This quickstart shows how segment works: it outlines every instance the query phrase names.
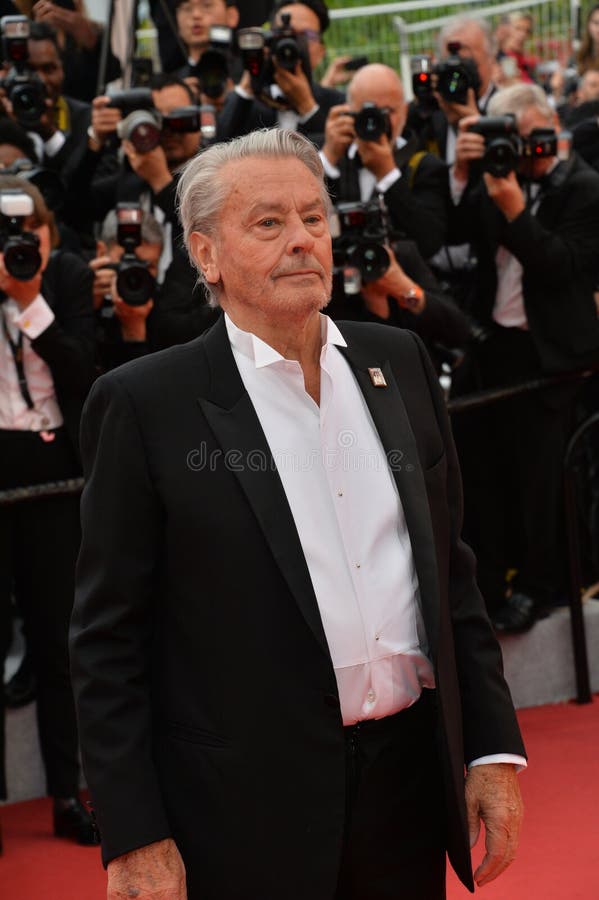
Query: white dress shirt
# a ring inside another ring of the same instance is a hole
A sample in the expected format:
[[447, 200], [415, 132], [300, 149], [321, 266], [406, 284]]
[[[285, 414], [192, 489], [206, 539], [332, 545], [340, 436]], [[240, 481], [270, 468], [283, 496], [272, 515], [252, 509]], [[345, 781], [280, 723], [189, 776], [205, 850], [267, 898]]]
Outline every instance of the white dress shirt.
[[290, 506], [313, 585], [337, 681], [344, 725], [391, 715], [415, 703], [423, 687], [432, 688], [435, 683], [420, 606], [418, 581], [401, 501], [381, 443], [363, 395], [346, 360], [337, 348], [347, 344], [334, 322], [321, 315], [321, 364], [320, 406], [307, 394], [300, 362], [288, 360], [255, 335], [240, 330], [225, 313], [225, 321], [234, 358], [265, 435]]
[[[373, 173], [363, 165], [358, 171], [361, 202], [368, 202], [375, 192], [384, 194], [401, 176], [401, 169], [395, 167], [378, 181]], [[322, 149], [319, 154], [326, 176], [331, 180], [339, 179], [341, 174], [339, 168], [330, 162]], [[358, 144], [354, 141], [347, 150], [348, 159], [354, 159], [358, 151]], [[397, 136], [395, 145], [396, 149], [400, 149], [407, 144], [403, 137]]]
[[13, 354], [5, 333], [4, 324], [0, 322], [0, 429], [41, 431], [59, 428], [64, 422], [56, 397], [54, 383], [49, 367], [31, 346], [31, 341], [37, 338], [54, 320], [54, 314], [42, 296], [38, 295], [23, 311], [11, 297], [0, 305], [0, 311], [13, 344], [17, 344], [21, 333], [24, 372], [28, 390], [35, 408], [29, 409], [21, 392]]

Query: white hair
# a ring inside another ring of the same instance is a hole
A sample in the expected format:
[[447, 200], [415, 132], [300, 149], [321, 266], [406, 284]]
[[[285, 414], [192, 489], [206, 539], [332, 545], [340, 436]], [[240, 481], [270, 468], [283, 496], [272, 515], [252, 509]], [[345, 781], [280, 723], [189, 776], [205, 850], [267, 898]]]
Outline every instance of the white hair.
[[548, 123], [553, 123], [555, 113], [549, 102], [546, 92], [538, 85], [520, 82], [500, 90], [492, 96], [487, 109], [488, 115], [504, 115], [510, 113], [515, 114], [517, 118], [521, 112], [531, 107], [535, 108], [547, 119]]
[[487, 51], [490, 56], [495, 56], [495, 43], [491, 26], [487, 20], [481, 17], [465, 15], [456, 15], [449, 20], [441, 29], [438, 36], [438, 45], [440, 54], [445, 56], [448, 38], [465, 28], [476, 26], [483, 34]]
[[[217, 143], [203, 150], [184, 166], [177, 188], [177, 203], [183, 230], [183, 240], [193, 266], [197, 269], [199, 282], [205, 286], [211, 306], [217, 306], [220, 286], [208, 283], [203, 273], [190, 253], [190, 237], [193, 232], [199, 232], [210, 237], [216, 236], [219, 222], [219, 214], [231, 187], [221, 175], [221, 170], [229, 163], [251, 158], [294, 158], [303, 163], [319, 182], [326, 211], [330, 212], [331, 202], [324, 183], [324, 171], [317, 149], [308, 139], [296, 132], [277, 128], [257, 130], [224, 143]], [[263, 187], [268, 193], [268, 182]]]

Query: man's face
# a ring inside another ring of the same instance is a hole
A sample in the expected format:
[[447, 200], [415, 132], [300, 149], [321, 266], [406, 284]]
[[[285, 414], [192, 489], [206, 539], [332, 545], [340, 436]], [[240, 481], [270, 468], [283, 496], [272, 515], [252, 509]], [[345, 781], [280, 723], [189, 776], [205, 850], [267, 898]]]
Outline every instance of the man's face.
[[[161, 138], [161, 145], [164, 150], [168, 164], [171, 169], [182, 164], [193, 157], [198, 151], [200, 143], [200, 132], [174, 133], [163, 127]], [[161, 90], [153, 91], [153, 101], [156, 109], [165, 116], [179, 107], [189, 106], [191, 102], [187, 91], [179, 85], [169, 85]]]
[[577, 93], [577, 101], [581, 103], [590, 101], [599, 100], [599, 71], [587, 71], [584, 75]]
[[320, 22], [316, 13], [308, 7], [300, 3], [292, 3], [280, 9], [275, 19], [275, 23], [277, 27], [282, 25], [282, 15], [287, 14], [291, 15], [290, 26], [297, 32], [303, 34], [306, 39], [311, 69], [314, 70], [322, 60], [325, 53], [325, 49], [320, 31]]
[[237, 24], [238, 16], [236, 7], [227, 7], [225, 0], [185, 0], [176, 8], [176, 17], [179, 34], [182, 40], [190, 50], [203, 48], [208, 44], [211, 26], [227, 26], [233, 28]]
[[40, 41], [28, 40], [29, 59], [28, 66], [38, 74], [45, 86], [49, 97], [55, 102], [61, 94], [64, 81], [64, 71], [59, 54], [55, 46], [51, 41], [45, 40]]
[[268, 322], [302, 320], [324, 307], [331, 297], [332, 257], [331, 240], [321, 184], [302, 162], [293, 157], [275, 158], [254, 157], [225, 164], [220, 177], [230, 189], [219, 215], [216, 235], [212, 239], [197, 233], [191, 235], [191, 251], [211, 284], [220, 284], [220, 304], [249, 329]]
[[522, 52], [525, 44], [532, 32], [532, 23], [526, 18], [520, 18], [511, 23], [510, 44], [510, 49], [511, 49], [517, 52]]
[[459, 42], [461, 46], [458, 54], [464, 58], [472, 58], [477, 67], [481, 84], [479, 90], [479, 96], [483, 96], [488, 88], [491, 79], [494, 61], [494, 57], [487, 45], [485, 33], [473, 22], [462, 26], [446, 35], [444, 51], [448, 54], [448, 43]]
[[[521, 111], [517, 116], [518, 132], [522, 138], [528, 138], [534, 128], [556, 128], [556, 121], [547, 118], [540, 110], [533, 106], [531, 106]], [[555, 156], [536, 159], [525, 159], [520, 161], [520, 170], [522, 174], [531, 179], [536, 180], [540, 179], [555, 164]]]
[[348, 92], [348, 102], [352, 111], [356, 112], [360, 110], [365, 102], [375, 103], [378, 107], [388, 107], [391, 126], [391, 140], [393, 144], [396, 139], [402, 132], [405, 126], [407, 111], [407, 106], [401, 85], [393, 78], [380, 77], [366, 80], [357, 77]]
[[[142, 240], [140, 244], [134, 251], [137, 258], [141, 261], [148, 263], [148, 270], [153, 277], [157, 277], [159, 260], [162, 252], [163, 247], [162, 243], [152, 243]], [[105, 254], [100, 254], [109, 256], [113, 263], [119, 263], [125, 251], [121, 244], [115, 243], [108, 247]]]

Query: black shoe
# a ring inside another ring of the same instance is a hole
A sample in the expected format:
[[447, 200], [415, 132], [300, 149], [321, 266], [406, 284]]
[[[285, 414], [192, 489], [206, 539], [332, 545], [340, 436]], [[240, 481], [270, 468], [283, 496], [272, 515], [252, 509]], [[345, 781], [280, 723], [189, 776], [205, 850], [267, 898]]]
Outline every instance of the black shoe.
[[36, 695], [36, 685], [35, 676], [30, 663], [28, 656], [26, 655], [21, 662], [20, 666], [14, 674], [4, 686], [4, 695], [5, 705], [9, 708], [18, 708], [26, 706], [34, 700]]
[[68, 838], [82, 845], [98, 845], [99, 837], [91, 815], [78, 798], [70, 798], [66, 800], [55, 800], [54, 807], [54, 836]]
[[528, 631], [541, 616], [537, 607], [535, 600], [526, 594], [515, 592], [505, 600], [504, 604], [491, 615], [491, 621], [494, 628], [499, 634], [514, 634]]

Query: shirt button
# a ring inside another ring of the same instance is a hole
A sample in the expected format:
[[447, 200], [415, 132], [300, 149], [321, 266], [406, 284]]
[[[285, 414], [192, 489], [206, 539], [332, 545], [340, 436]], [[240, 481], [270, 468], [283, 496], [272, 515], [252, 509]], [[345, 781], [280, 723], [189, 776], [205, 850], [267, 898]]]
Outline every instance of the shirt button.
[[369, 703], [373, 703], [376, 699], [376, 695], [374, 690], [370, 689], [367, 694], [367, 700]]
[[43, 416], [41, 420], [41, 424], [45, 427], [47, 427], [50, 423], [50, 421], [47, 416]]
[[361, 566], [361, 564], [359, 563], [357, 563], [355, 564], [357, 569], [359, 569]]
[[337, 493], [338, 496], [341, 497], [343, 496], [343, 491], [339, 490]]
[[380, 638], [380, 634], [376, 633], [375, 636], [375, 641], [379, 641]]

